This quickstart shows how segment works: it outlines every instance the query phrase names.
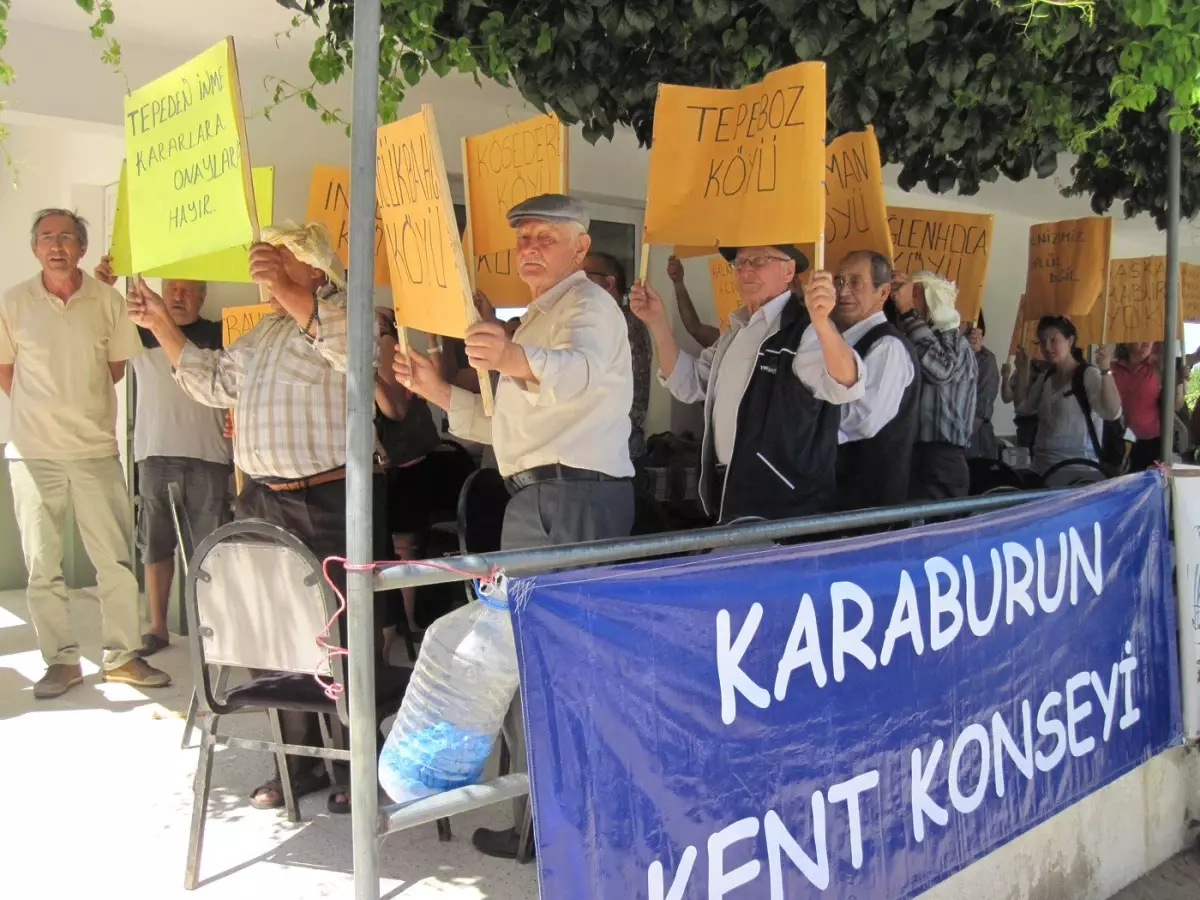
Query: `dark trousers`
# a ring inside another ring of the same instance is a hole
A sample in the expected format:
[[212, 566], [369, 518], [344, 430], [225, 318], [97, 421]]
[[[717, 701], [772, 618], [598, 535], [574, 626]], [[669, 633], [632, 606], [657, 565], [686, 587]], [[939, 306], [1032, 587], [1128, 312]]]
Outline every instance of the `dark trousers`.
[[918, 442], [913, 449], [909, 490], [909, 499], [916, 501], [931, 501], [967, 497], [970, 487], [970, 475], [965, 448], [941, 442]]
[[502, 549], [529, 549], [630, 536], [634, 520], [634, 493], [632, 482], [624, 480], [586, 481], [556, 480], [532, 485], [517, 492], [511, 499], [506, 508], [502, 534]]
[[[249, 479], [234, 505], [235, 519], [263, 519], [284, 529], [299, 539], [322, 561], [328, 557], [345, 557], [346, 483], [342, 480], [294, 491], [275, 491]], [[320, 747], [322, 743], [319, 720], [315, 714], [291, 711], [280, 711], [281, 728], [284, 741], [294, 745]], [[389, 559], [391, 554], [383, 546], [387, 541], [386, 513], [383, 478], [379, 475], [375, 476], [373, 506], [373, 545], [376, 559]], [[376, 667], [383, 666], [381, 629], [383, 597], [377, 593], [374, 602]], [[289, 768], [293, 777], [307, 767], [315, 767], [321, 763], [309, 757], [289, 756]], [[341, 566], [334, 564], [329, 569], [330, 578], [340, 591], [345, 592], [345, 572]], [[336, 783], [348, 783], [348, 766], [339, 762], [334, 766]], [[339, 722], [333, 721], [331, 727], [336, 746], [347, 747]], [[345, 647], [345, 617], [338, 620], [339, 639]]]
[[1133, 443], [1130, 453], [1129, 472], [1134, 473], [1141, 472], [1151, 468], [1161, 461], [1161, 437], [1156, 437], [1149, 439], [1139, 439]]

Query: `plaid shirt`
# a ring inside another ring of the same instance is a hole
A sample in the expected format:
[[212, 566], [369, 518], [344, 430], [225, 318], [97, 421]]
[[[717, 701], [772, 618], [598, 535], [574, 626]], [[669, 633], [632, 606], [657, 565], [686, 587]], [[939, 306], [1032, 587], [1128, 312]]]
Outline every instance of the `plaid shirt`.
[[180, 357], [175, 376], [183, 391], [200, 403], [215, 407], [233, 408], [235, 425], [234, 464], [253, 478], [300, 479], [343, 466], [346, 460], [347, 311], [345, 294], [338, 292], [320, 298], [320, 337], [311, 343], [301, 334], [295, 321], [288, 315], [267, 315], [250, 331], [224, 350], [202, 350], [189, 342]]
[[969, 446], [974, 428], [977, 400], [977, 360], [967, 338], [956, 329], [948, 331], [934, 331], [926, 321], [918, 316], [905, 315], [900, 318], [899, 326], [915, 347], [923, 375], [919, 406], [918, 442], [941, 442], [965, 448]]

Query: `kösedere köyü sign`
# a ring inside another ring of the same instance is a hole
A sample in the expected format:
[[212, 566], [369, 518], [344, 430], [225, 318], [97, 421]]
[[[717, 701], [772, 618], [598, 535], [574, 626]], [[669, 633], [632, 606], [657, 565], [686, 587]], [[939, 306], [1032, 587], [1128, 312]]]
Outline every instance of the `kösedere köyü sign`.
[[706, 247], [822, 242], [825, 225], [825, 64], [807, 61], [771, 72], [762, 82], [735, 91], [659, 84], [650, 157], [644, 243]]

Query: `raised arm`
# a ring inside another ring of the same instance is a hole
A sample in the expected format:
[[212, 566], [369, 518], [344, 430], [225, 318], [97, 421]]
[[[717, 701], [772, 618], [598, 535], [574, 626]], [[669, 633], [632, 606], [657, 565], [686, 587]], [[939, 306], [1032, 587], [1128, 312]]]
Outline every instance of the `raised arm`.
[[680, 349], [670, 326], [663, 301], [654, 289], [638, 281], [630, 290], [630, 310], [646, 325], [658, 357], [660, 381], [676, 399], [686, 403], [702, 402], [705, 398], [715, 352], [715, 344], [704, 349], [698, 358], [694, 358]]
[[667, 271], [672, 282], [682, 324], [689, 335], [703, 348], [712, 347], [720, 337], [720, 328], [702, 323], [699, 317], [684, 281], [684, 271], [682, 262], [676, 256], [671, 256], [668, 262]]

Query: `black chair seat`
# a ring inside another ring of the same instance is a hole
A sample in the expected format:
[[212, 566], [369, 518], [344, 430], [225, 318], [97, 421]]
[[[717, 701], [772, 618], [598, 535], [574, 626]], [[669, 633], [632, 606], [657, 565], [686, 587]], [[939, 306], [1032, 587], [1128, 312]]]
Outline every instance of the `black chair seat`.
[[[336, 704], [325, 695], [324, 688], [309, 674], [277, 673], [263, 675], [230, 689], [226, 697], [226, 705], [237, 709], [250, 708], [273, 708], [337, 716]], [[391, 712], [398, 709], [413, 673], [412, 668], [376, 665], [376, 712]]]

